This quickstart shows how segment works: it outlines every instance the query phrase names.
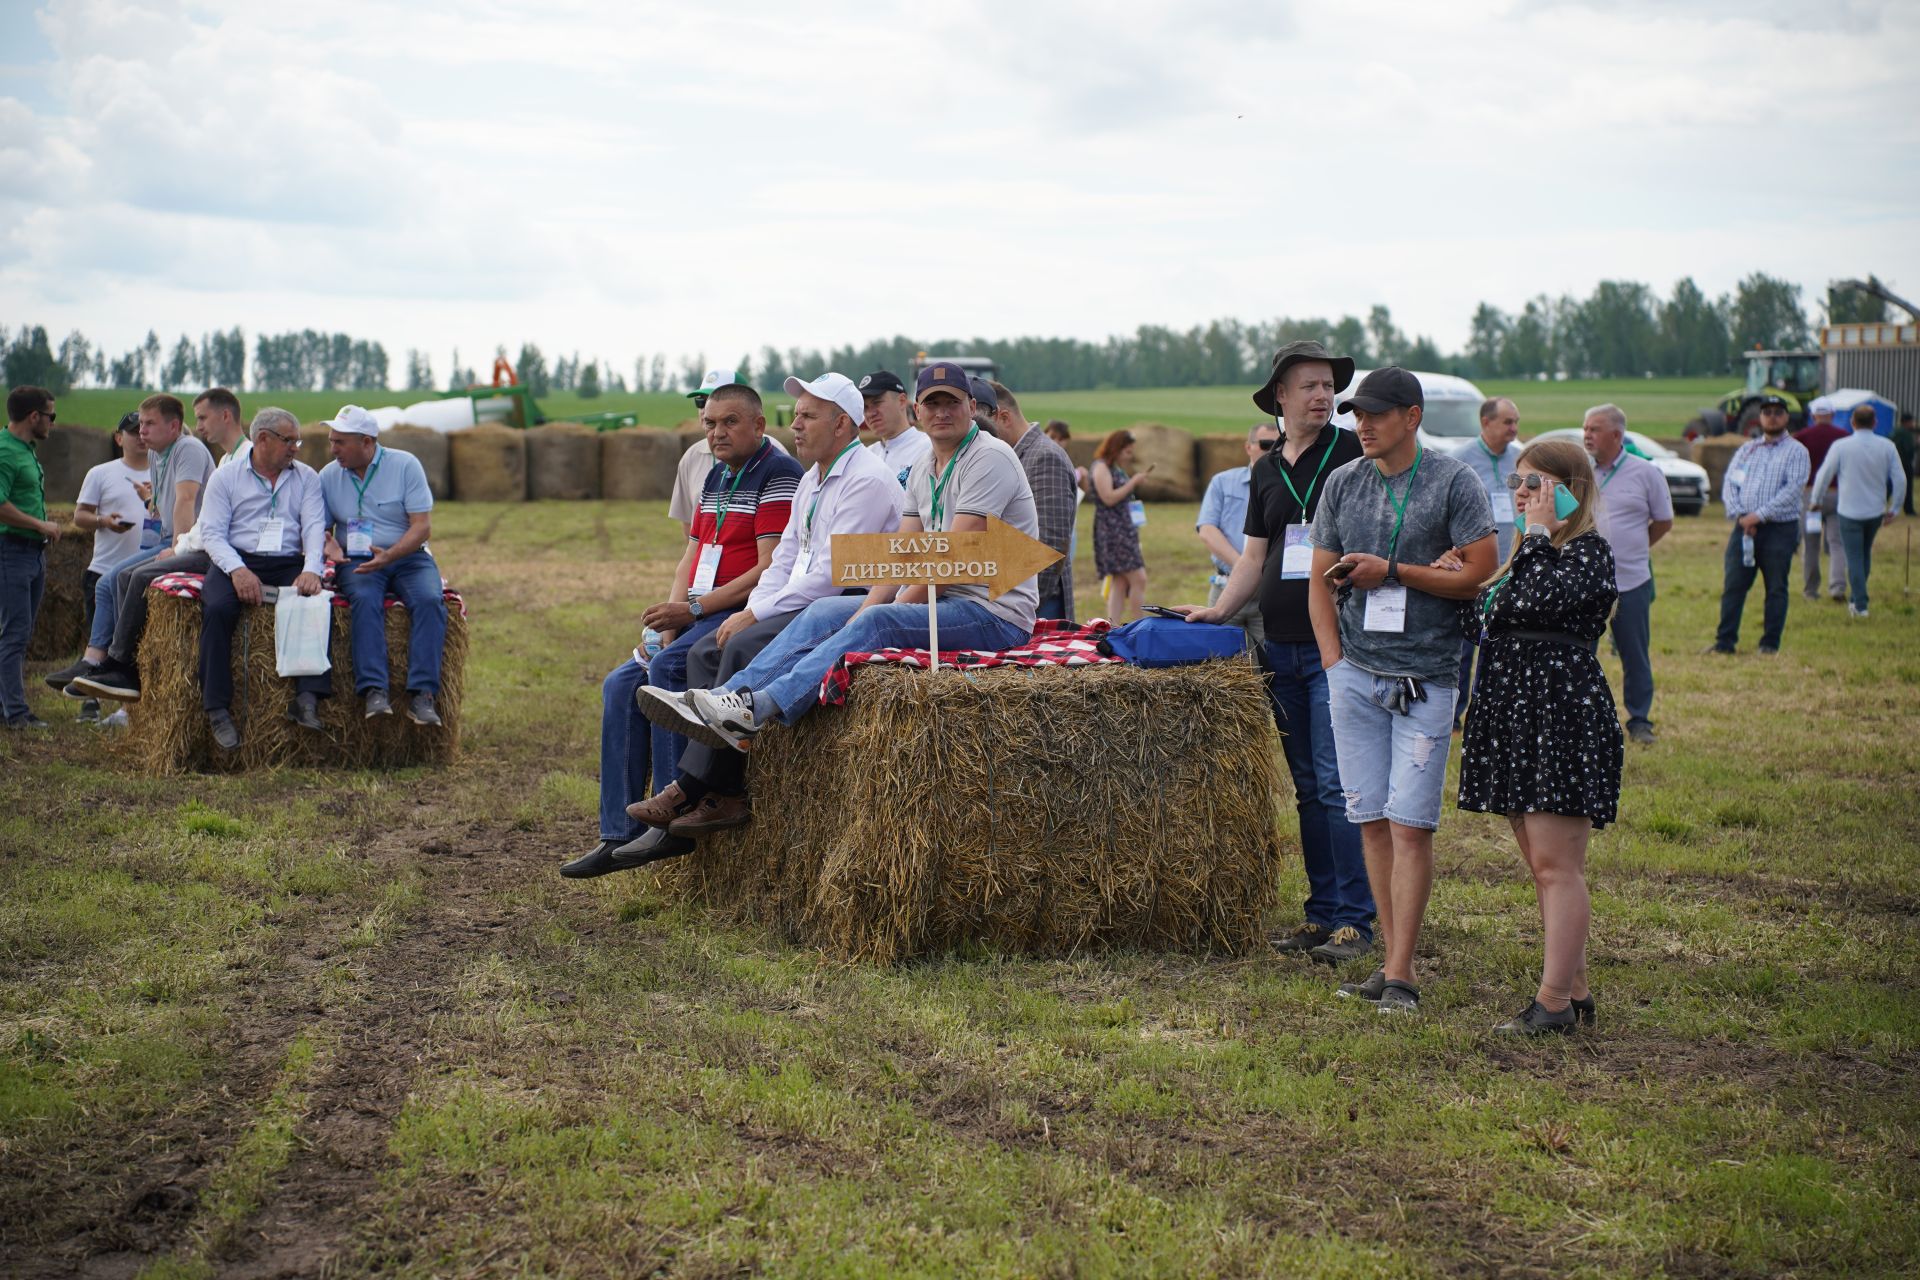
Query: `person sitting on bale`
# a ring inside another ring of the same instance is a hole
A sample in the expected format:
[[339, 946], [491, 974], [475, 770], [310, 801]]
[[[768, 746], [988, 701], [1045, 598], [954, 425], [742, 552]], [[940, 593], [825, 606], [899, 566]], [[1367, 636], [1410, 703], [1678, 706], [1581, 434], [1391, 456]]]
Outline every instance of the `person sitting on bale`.
[[[295, 457], [301, 444], [299, 419], [282, 408], [262, 408], [251, 423], [253, 447], [246, 464], [218, 470], [207, 484], [200, 525], [211, 567], [204, 578], [199, 662], [203, 704], [215, 743], [225, 752], [237, 749], [242, 739], [230, 713], [233, 680], [231, 650], [241, 604], [261, 605], [265, 587], [294, 587], [303, 597], [319, 593], [325, 538], [325, 503], [318, 474]], [[331, 694], [331, 673], [296, 678], [296, 697], [286, 716], [305, 729], [321, 731], [316, 700]]]
[[[692, 690], [679, 699], [685, 733], [711, 747], [742, 750], [774, 719], [793, 725], [816, 705], [823, 678], [846, 653], [926, 647], [928, 640], [927, 587], [876, 587], [863, 598], [832, 596], [814, 602], [749, 665], [714, 690]], [[991, 516], [1037, 539], [1036, 508], [1024, 469], [1012, 447], [973, 423], [974, 407], [965, 371], [949, 361], [924, 367], [917, 381], [917, 417], [933, 444], [930, 453], [911, 469], [900, 533], [984, 531]], [[941, 641], [953, 649], [1003, 650], [1025, 642], [1032, 634], [1038, 600], [1038, 574], [992, 600], [983, 584], [940, 587], [937, 606]]]
[[349, 603], [354, 684], [368, 718], [391, 714], [385, 611], [385, 597], [392, 593], [408, 611], [409, 629], [406, 715], [415, 724], [437, 728], [442, 722], [436, 707], [448, 620], [440, 570], [427, 546], [433, 497], [422, 465], [412, 454], [378, 445], [379, 423], [368, 410], [349, 404], [325, 425], [332, 459], [319, 473], [328, 527], [327, 556], [338, 563], [336, 587]]
[[651, 831], [628, 814], [629, 806], [667, 783], [686, 744], [676, 733], [649, 727], [635, 697], [642, 684], [677, 692], [686, 688], [688, 654], [696, 643], [716, 630], [744, 604], [766, 570], [788, 522], [802, 467], [765, 436], [766, 421], [758, 392], [735, 382], [714, 389], [701, 413], [715, 461], [705, 481], [668, 599], [646, 609], [642, 625], [659, 631], [666, 646], [646, 662], [639, 655], [615, 668], [603, 682], [600, 788], [600, 841], [574, 863], [594, 866], [616, 854], [648, 861], [648, 850], [638, 847]]
[[[835, 534], [887, 533], [898, 529], [905, 495], [885, 460], [859, 445], [863, 398], [848, 377], [830, 371], [810, 383], [788, 377], [784, 389], [794, 397], [795, 456], [808, 467], [795, 494], [793, 514], [769, 564], [741, 610], [688, 651], [688, 685], [705, 689], [738, 673], [814, 601], [838, 595], [832, 572], [832, 541]], [[749, 821], [743, 761], [736, 752], [717, 752], [703, 743], [692, 743], [680, 755], [678, 777], [650, 799], [628, 806], [627, 814], [655, 829], [639, 840], [635, 856], [616, 858], [609, 854], [577, 860], [561, 868], [563, 876], [583, 878], [663, 858], [691, 852], [694, 837]], [[678, 696], [647, 685], [639, 690], [640, 707], [657, 725], [679, 731]]]

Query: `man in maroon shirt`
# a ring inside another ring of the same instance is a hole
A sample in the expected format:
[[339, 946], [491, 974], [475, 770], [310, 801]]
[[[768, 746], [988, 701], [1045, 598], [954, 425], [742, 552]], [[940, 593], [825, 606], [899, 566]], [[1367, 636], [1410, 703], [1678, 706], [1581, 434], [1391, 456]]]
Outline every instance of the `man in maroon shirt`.
[[[1803, 526], [1804, 573], [1803, 588], [1807, 600], [1819, 600], [1820, 554], [1823, 541], [1828, 552], [1829, 566], [1828, 591], [1833, 599], [1842, 599], [1846, 592], [1846, 564], [1844, 550], [1839, 539], [1837, 513], [1837, 488], [1835, 484], [1825, 494], [1814, 495], [1809, 487]], [[1809, 478], [1815, 475], [1833, 443], [1846, 437], [1847, 433], [1834, 424], [1831, 404], [1821, 396], [1811, 406], [1812, 421], [1795, 437], [1809, 453]]]

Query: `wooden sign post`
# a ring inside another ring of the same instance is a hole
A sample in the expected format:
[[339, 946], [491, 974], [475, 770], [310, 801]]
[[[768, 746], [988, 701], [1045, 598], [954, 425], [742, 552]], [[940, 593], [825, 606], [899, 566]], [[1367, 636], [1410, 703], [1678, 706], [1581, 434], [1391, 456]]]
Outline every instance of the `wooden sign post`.
[[945, 584], [986, 584], [989, 598], [996, 599], [1062, 558], [1062, 554], [995, 517], [988, 517], [985, 531], [835, 535], [832, 544], [834, 586], [843, 587], [883, 585], [924, 586], [928, 588], [929, 644], [934, 669], [939, 669], [937, 586]]

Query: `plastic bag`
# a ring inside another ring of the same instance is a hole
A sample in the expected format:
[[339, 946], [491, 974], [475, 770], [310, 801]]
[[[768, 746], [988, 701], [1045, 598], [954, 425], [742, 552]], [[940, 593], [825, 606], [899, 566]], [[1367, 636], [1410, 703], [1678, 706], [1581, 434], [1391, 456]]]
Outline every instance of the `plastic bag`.
[[330, 670], [331, 605], [333, 592], [325, 590], [311, 596], [302, 596], [291, 589], [279, 592], [275, 605], [275, 637], [277, 670], [281, 678], [323, 674]]

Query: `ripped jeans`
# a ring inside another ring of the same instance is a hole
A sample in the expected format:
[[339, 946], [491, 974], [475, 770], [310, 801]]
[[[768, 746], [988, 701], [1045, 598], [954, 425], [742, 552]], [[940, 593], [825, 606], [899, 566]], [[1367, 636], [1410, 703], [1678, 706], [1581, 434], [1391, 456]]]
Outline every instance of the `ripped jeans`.
[[1395, 682], [1365, 671], [1344, 658], [1327, 670], [1329, 709], [1348, 821], [1359, 825], [1384, 818], [1404, 826], [1428, 830], [1437, 829], [1445, 783], [1455, 689], [1427, 682], [1425, 701], [1415, 702], [1407, 715], [1396, 715], [1384, 707]]

